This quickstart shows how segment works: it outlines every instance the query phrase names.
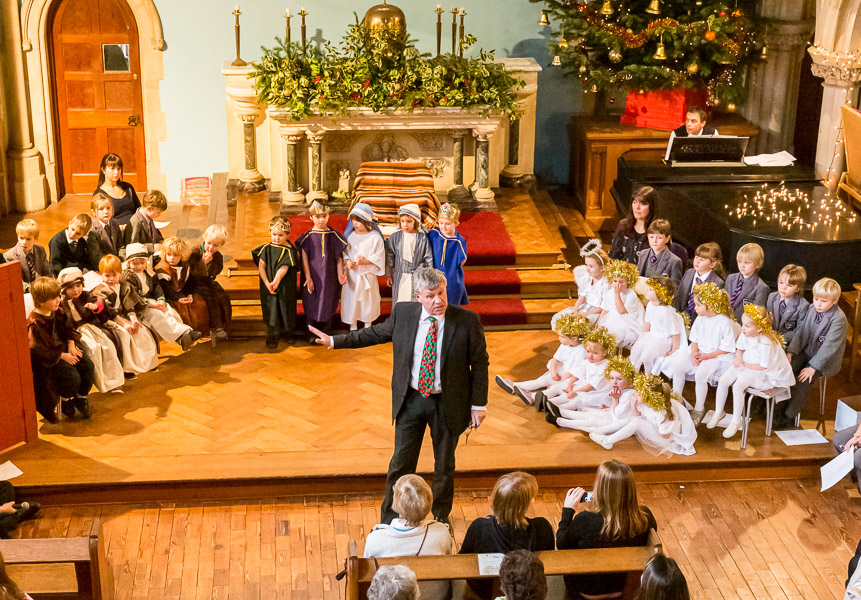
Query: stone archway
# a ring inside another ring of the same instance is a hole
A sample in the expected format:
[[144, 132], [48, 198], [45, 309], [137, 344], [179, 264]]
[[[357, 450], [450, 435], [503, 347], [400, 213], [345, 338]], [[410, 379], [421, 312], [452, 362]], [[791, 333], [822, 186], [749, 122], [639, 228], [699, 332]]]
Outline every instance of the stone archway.
[[[49, 52], [50, 42], [47, 27], [49, 12], [60, 0], [24, 0], [21, 7], [21, 28], [22, 48], [27, 69], [27, 86], [29, 93], [29, 111], [32, 119], [33, 143], [44, 158], [45, 174], [49, 188], [50, 200], [55, 203], [58, 199], [57, 180], [57, 143], [54, 124], [54, 99]], [[148, 182], [150, 188], [165, 189], [166, 181], [160, 164], [159, 143], [166, 140], [166, 120], [161, 108], [159, 85], [164, 76], [162, 52], [167, 49], [160, 17], [153, 0], [124, 0], [130, 8], [137, 23], [139, 34], [140, 55]]]

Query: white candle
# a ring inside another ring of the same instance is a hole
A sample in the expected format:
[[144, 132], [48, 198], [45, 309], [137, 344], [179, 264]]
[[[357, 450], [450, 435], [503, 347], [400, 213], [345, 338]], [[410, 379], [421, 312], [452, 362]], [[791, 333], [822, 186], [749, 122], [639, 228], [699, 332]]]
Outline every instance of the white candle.
[[235, 4], [234, 10], [238, 12], [240, 10], [240, 6], [237, 4], [236, 6]]
[[291, 16], [290, 10], [288, 7], [286, 10], [285, 16], [286, 18], [290, 18]]
[[441, 10], [441, 6], [439, 3], [437, 6], [437, 11]]

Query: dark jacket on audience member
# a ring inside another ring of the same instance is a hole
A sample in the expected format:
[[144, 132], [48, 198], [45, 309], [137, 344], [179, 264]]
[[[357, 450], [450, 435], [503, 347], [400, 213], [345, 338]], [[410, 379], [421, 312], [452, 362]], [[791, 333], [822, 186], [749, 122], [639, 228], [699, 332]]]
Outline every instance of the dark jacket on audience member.
[[[644, 532], [633, 538], [610, 541], [602, 538], [601, 533], [605, 520], [601, 514], [589, 511], [583, 511], [575, 515], [575, 511], [570, 508], [563, 508], [556, 536], [557, 549], [583, 549], [640, 546], [645, 546], [648, 542], [649, 529], [657, 529], [656, 521], [648, 508], [641, 507], [645, 513], [648, 521], [648, 526]], [[581, 598], [580, 594], [593, 595], [602, 595], [622, 591], [625, 585], [626, 573], [619, 574], [581, 575], [566, 575], [564, 578], [569, 597], [573, 599]]]
[[151, 254], [154, 250], [154, 245], [162, 243], [164, 239], [162, 235], [155, 225], [154, 221], [143, 212], [144, 208], [138, 208], [130, 220], [124, 232], [125, 238], [124, 243], [127, 245], [133, 243], [143, 243]]
[[[681, 259], [670, 251], [669, 247], [665, 247], [657, 256], [651, 248], [647, 248], [639, 252], [637, 263], [638, 270], [641, 276], [648, 277], [665, 276], [670, 278], [674, 285], [678, 287], [682, 278], [683, 265]], [[656, 256], [657, 260], [653, 265], [650, 260], [652, 256]]]
[[103, 224], [96, 219], [93, 219], [92, 227], [87, 237], [87, 245], [91, 264], [97, 269], [99, 262], [103, 256], [111, 254], [116, 256], [121, 259], [124, 258], [124, 246], [123, 235], [118, 221], [112, 218], [107, 224]]
[[[673, 307], [680, 313], [688, 312], [688, 305], [693, 290], [695, 278], [697, 277], [696, 268], [690, 268], [684, 274], [679, 285], [677, 287], [676, 293], [673, 300]], [[712, 269], [704, 281], [706, 282], [715, 283], [719, 288], [724, 289], [724, 281]], [[696, 317], [696, 312], [689, 312], [692, 324]]]
[[[475, 519], [468, 528], [459, 552], [463, 554], [482, 553], [505, 553], [517, 549], [526, 549], [532, 551], [553, 550], [555, 546], [552, 525], [542, 517], [528, 519], [528, 526], [524, 529], [502, 526], [493, 515], [487, 517]], [[492, 598], [492, 580], [468, 580], [469, 585], [481, 599]]]
[[637, 264], [639, 251], [649, 248], [647, 233], [645, 232], [641, 234], [632, 229], [628, 232], [627, 224], [624, 220], [619, 223], [612, 239], [611, 246], [608, 254], [611, 259], [623, 260], [633, 264]]
[[781, 316], [779, 307], [781, 299], [779, 292], [773, 292], [768, 297], [766, 308], [772, 315], [773, 321], [772, 325], [774, 330], [783, 336], [786, 346], [791, 342], [810, 307], [810, 303], [798, 294], [794, 295], [786, 304], [786, 308]]
[[45, 248], [35, 244], [31, 251], [34, 258], [35, 273], [31, 273], [23, 250], [17, 244], [2, 255], [7, 261], [19, 261], [21, 265], [22, 278], [25, 291], [29, 291], [29, 284], [40, 276], [54, 276]]
[[69, 267], [79, 267], [83, 273], [90, 270], [97, 270], [98, 265], [92, 266], [87, 240], [83, 238], [78, 239], [73, 247], [68, 240], [67, 235], [67, 229], [63, 229], [52, 237], [49, 243], [50, 262], [54, 275], [58, 274], [63, 269]]
[[[740, 293], [732, 305], [735, 319], [740, 322], [746, 304], [753, 304], [761, 306], [765, 306], [770, 292], [769, 288], [760, 278], [757, 273], [745, 279]], [[739, 273], [731, 273], [727, 278], [725, 285], [725, 289], [731, 299], [739, 279], [742, 275]]]

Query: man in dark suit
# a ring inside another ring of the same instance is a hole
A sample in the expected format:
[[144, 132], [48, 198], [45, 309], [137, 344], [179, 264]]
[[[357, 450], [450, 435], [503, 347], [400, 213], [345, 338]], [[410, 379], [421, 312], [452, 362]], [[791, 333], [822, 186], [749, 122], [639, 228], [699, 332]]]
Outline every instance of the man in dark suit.
[[706, 123], [707, 113], [702, 107], [694, 106], [686, 110], [685, 123], [671, 132], [667, 148], [665, 159], [669, 160], [673, 142], [676, 137], [705, 136], [714, 136], [719, 135], [717, 129]]
[[486, 416], [489, 362], [483, 330], [478, 315], [466, 309], [448, 305], [445, 277], [441, 271], [431, 268], [421, 268], [413, 273], [413, 286], [417, 302], [396, 303], [388, 321], [344, 335], [330, 336], [313, 327], [308, 327], [318, 338], [317, 343], [334, 348], [358, 348], [392, 342], [394, 360], [392, 380], [392, 415], [395, 422], [395, 448], [388, 470], [385, 496], [381, 509], [381, 522], [390, 523], [397, 515], [392, 509], [392, 488], [402, 475], [415, 473], [425, 429], [430, 428], [435, 460], [432, 513], [436, 519], [446, 521], [452, 508], [454, 487], [455, 451], [460, 434], [469, 427], [478, 427]]
[[76, 267], [85, 272], [89, 270], [98, 270], [98, 265], [92, 266], [86, 238], [92, 226], [92, 218], [87, 214], [83, 213], [74, 217], [69, 223], [67, 228], [54, 235], [49, 243], [49, 251], [51, 268], [55, 274], [68, 267]]

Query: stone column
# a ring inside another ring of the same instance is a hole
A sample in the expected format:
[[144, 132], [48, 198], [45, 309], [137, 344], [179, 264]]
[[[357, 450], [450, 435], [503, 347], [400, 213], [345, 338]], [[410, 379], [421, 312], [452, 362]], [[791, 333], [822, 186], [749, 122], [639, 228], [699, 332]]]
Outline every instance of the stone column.
[[830, 52], [813, 45], [808, 50], [813, 60], [812, 72], [815, 76], [823, 78], [823, 94], [815, 166], [816, 175], [827, 179], [825, 183], [832, 191], [835, 189], [844, 166], [844, 153], [843, 144], [836, 144], [841, 118], [841, 105], [848, 103], [855, 104], [858, 94], [857, 86], [861, 78], [861, 55], [853, 53], [836, 53]]
[[469, 191], [463, 186], [464, 139], [468, 131], [460, 130], [455, 130], [451, 132], [453, 137], [453, 186], [448, 192], [448, 198], [455, 201], [469, 197]]
[[306, 201], [310, 203], [315, 200], [326, 201], [328, 198], [328, 194], [322, 190], [322, 152], [321, 145], [324, 135], [322, 131], [313, 132], [307, 130], [306, 135], [310, 143], [310, 172], [309, 176], [310, 190], [306, 197]]
[[256, 193], [266, 189], [265, 179], [257, 168], [256, 131], [255, 124], [259, 116], [259, 111], [255, 107], [253, 111], [249, 110], [245, 107], [239, 107], [235, 113], [243, 125], [243, 138], [244, 168], [238, 175], [240, 182], [239, 191], [246, 193]]
[[491, 131], [474, 131], [473, 134], [476, 138], [477, 142], [476, 153], [476, 184], [474, 192], [475, 199], [480, 200], [492, 200], [495, 196], [494, 192], [489, 188], [489, 140], [495, 133]]
[[299, 187], [297, 178], [298, 174], [298, 145], [304, 137], [301, 131], [282, 128], [280, 133], [282, 140], [286, 143], [285, 154], [284, 176], [285, 180], [282, 183], [282, 204], [305, 204], [305, 198], [301, 187]]

